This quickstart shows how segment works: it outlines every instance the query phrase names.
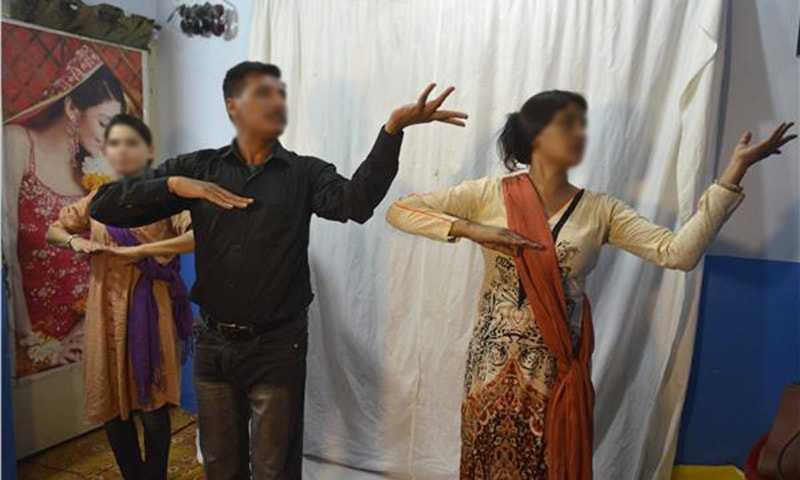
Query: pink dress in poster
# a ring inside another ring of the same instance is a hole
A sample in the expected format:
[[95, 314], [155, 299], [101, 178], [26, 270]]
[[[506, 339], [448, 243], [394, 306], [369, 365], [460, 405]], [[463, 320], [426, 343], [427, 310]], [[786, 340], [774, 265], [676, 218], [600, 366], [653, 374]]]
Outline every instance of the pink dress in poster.
[[81, 360], [83, 347], [83, 324], [89, 280], [89, 259], [45, 244], [45, 234], [49, 225], [57, 220], [61, 208], [74, 203], [110, 177], [110, 171], [101, 156], [104, 129], [111, 117], [125, 111], [141, 116], [143, 99], [142, 54], [138, 51], [4, 22], [3, 33], [4, 166], [6, 171], [3, 188], [5, 231], [12, 233], [4, 240], [3, 260], [7, 275], [7, 290], [15, 333], [16, 377], [23, 377]]

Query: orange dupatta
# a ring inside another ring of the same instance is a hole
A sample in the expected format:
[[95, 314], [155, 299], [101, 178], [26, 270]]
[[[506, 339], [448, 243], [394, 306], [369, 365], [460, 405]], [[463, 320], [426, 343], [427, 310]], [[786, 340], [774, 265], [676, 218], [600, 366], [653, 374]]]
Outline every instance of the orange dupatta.
[[549, 480], [592, 480], [594, 390], [591, 381], [589, 365], [594, 346], [592, 319], [588, 297], [583, 299], [581, 342], [577, 353], [574, 352], [568, 326], [567, 310], [560, 269], [557, 262], [554, 240], [548, 224], [543, 205], [528, 175], [524, 174], [504, 178], [502, 183], [508, 228], [546, 247], [542, 250], [526, 249], [514, 258], [519, 276], [545, 343], [557, 362], [557, 375], [548, 401], [544, 436]]

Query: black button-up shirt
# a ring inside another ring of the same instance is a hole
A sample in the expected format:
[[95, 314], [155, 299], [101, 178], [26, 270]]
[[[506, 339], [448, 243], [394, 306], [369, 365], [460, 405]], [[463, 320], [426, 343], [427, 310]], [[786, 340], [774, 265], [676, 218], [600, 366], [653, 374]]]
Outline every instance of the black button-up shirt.
[[[295, 154], [276, 143], [272, 156], [260, 169], [250, 169], [241, 158], [235, 144], [215, 150], [202, 150], [170, 159], [138, 178], [111, 183], [101, 187], [91, 202], [91, 216], [101, 223], [125, 227], [145, 225], [187, 209], [191, 212], [195, 240], [196, 282], [192, 289], [192, 298], [204, 312], [221, 322], [255, 326], [258, 331], [280, 329], [285, 318], [292, 318], [312, 301], [308, 260], [309, 226], [312, 213], [324, 218], [344, 222], [351, 220], [362, 223], [371, 217], [375, 208], [385, 196], [397, 172], [402, 134], [390, 135], [382, 129], [371, 151], [350, 180], [338, 174], [333, 165], [316, 158]], [[179, 198], [169, 191], [166, 180], [170, 176], [185, 176], [212, 182], [236, 194], [255, 200], [247, 209], [226, 210], [208, 202]]]

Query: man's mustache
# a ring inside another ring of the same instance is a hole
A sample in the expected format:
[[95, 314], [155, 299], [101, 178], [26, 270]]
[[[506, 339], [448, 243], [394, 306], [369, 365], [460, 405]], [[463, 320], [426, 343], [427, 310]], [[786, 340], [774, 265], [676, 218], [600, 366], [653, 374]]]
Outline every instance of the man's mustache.
[[266, 117], [270, 120], [277, 121], [286, 124], [288, 120], [288, 116], [286, 112], [281, 110], [277, 110], [279, 111], [274, 111], [267, 114]]

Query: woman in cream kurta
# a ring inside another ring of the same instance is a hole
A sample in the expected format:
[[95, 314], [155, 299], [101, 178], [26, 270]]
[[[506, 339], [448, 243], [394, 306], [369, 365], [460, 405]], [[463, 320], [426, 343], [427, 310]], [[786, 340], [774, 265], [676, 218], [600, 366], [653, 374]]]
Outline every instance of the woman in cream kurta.
[[[497, 478], [490, 474], [481, 476], [477, 472], [485, 468], [487, 459], [508, 458], [497, 452], [509, 452], [531, 471], [518, 478], [545, 478], [543, 433], [545, 408], [550, 388], [554, 380], [554, 361], [542, 340], [527, 298], [520, 305], [519, 278], [513, 257], [488, 248], [482, 248], [485, 264], [485, 271], [479, 298], [478, 315], [468, 353], [462, 412], [462, 473], [471, 472], [464, 478]], [[562, 229], [556, 244], [556, 254], [562, 274], [572, 336], [578, 336], [586, 276], [593, 270], [603, 244], [616, 246], [664, 267], [690, 270], [696, 265], [722, 225], [743, 199], [743, 194], [715, 184], [705, 192], [693, 217], [677, 233], [652, 223], [621, 201], [604, 194], [586, 191]], [[507, 228], [507, 214], [502, 195], [500, 177], [488, 177], [470, 181], [440, 192], [406, 197], [395, 202], [387, 212], [387, 220], [398, 229], [442, 241], [449, 241], [452, 222], [462, 219], [488, 226]], [[550, 226], [554, 226], [566, 209], [566, 205], [548, 219]], [[509, 398], [519, 402], [516, 412], [510, 412]]]
[[[555, 384], [561, 379], [557, 361], [533, 312], [528, 294], [523, 296], [518, 269], [521, 248], [542, 248], [508, 229], [509, 215], [503, 190], [509, 182], [498, 176], [467, 181], [440, 192], [405, 197], [395, 202], [387, 213], [387, 221], [399, 230], [441, 241], [456, 241], [461, 235], [481, 244], [486, 265], [478, 305], [478, 314], [468, 352], [462, 409], [462, 445], [460, 471], [461, 479], [544, 479], [574, 480], [591, 478], [591, 394], [585, 392], [589, 413], [586, 427], [563, 437], [562, 452], [582, 445], [581, 466], [569, 465], [564, 454], [554, 458], [545, 442], [550, 397]], [[583, 332], [592, 332], [581, 324], [583, 319], [592, 320], [583, 307], [586, 277], [595, 267], [602, 246], [613, 245], [663, 267], [688, 271], [696, 266], [726, 220], [744, 198], [738, 183], [747, 168], [793, 138], [784, 136], [790, 125], [783, 125], [772, 143], [747, 147], [750, 135], [746, 135], [735, 152], [741, 156], [725, 174], [705, 191], [693, 216], [676, 232], [654, 224], [621, 201], [602, 193], [578, 190], [566, 181], [566, 171], [582, 159], [586, 104], [576, 93], [553, 91], [533, 96], [518, 113], [511, 115], [499, 141], [507, 166], [531, 165], [529, 172], [514, 174], [532, 183], [551, 231], [568, 212], [573, 199], [578, 198], [553, 243], [556, 267], [560, 272], [568, 332], [577, 360]], [[553, 185], [565, 192], [556, 203], [539, 192], [557, 192]], [[584, 443], [568, 437], [585, 436]], [[590, 378], [583, 376], [588, 388], [591, 392]], [[531, 209], [536, 201], [536, 195], [531, 195]], [[550, 462], [561, 462], [555, 469]]]

